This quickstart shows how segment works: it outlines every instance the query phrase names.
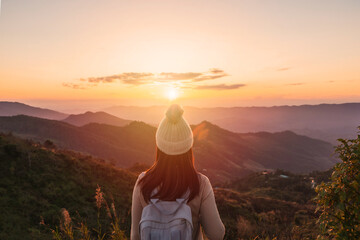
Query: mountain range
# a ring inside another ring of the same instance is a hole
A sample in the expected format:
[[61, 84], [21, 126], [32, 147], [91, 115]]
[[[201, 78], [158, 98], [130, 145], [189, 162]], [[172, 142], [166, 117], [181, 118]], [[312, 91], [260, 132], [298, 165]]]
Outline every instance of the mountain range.
[[60, 120], [65, 118], [69, 115], [67, 114], [56, 111], [48, 109], [30, 106], [22, 103], [16, 102], [0, 101], [0, 116], [9, 116], [22, 115], [20, 114], [31, 116], [43, 118], [50, 119]]
[[77, 126], [83, 126], [89, 123], [102, 123], [115, 126], [124, 126], [130, 123], [132, 121], [119, 118], [105, 112], [94, 112], [88, 111], [82, 114], [72, 114], [70, 115], [66, 118], [61, 121], [63, 121], [71, 124]]
[[[327, 141], [335, 145], [338, 138], [352, 138], [356, 137], [356, 130], [360, 123], [360, 103], [345, 103], [343, 104], [327, 104], [311, 105], [289, 106], [257, 107], [233, 107], [227, 108], [223, 107], [209, 108], [184, 107], [185, 111], [184, 115], [191, 124], [197, 124], [205, 120], [215, 124], [230, 131], [243, 133], [264, 131], [271, 132], [276, 132], [289, 130], [299, 134]], [[164, 114], [166, 107], [164, 106], [142, 107], [130, 106], [115, 106], [102, 110], [119, 117], [136, 120], [144, 121], [148, 123], [158, 123]]]
[[[222, 182], [248, 174], [255, 171], [280, 168], [298, 173], [306, 173], [315, 170], [327, 170], [335, 164], [336, 160], [333, 155], [333, 146], [326, 142], [299, 135], [289, 131], [274, 133], [263, 132], [255, 133], [235, 133], [221, 128], [209, 122], [205, 121], [196, 125], [192, 125], [194, 136], [194, 152], [196, 160], [196, 167], [207, 174], [211, 178]], [[92, 123], [79, 127], [61, 121], [38, 118], [22, 115], [8, 117], [0, 117], [0, 131], [6, 133], [10, 132], [24, 138], [28, 138], [42, 142], [48, 140], [52, 141], [59, 147], [77, 151], [103, 158], [117, 166], [124, 167], [130, 167], [137, 163], [149, 165], [153, 163], [155, 155], [155, 136], [156, 128], [145, 123], [135, 121], [125, 126], [121, 127], [104, 124]]]
[[[334, 145], [338, 145], [337, 138], [352, 138], [356, 137], [356, 130], [360, 123], [360, 103], [345, 103], [343, 104], [330, 104], [287, 106], [259, 107], [234, 107], [226, 108], [222, 107], [210, 108], [184, 107], [185, 111], [184, 115], [190, 124], [198, 124], [204, 121], [208, 121], [230, 131], [240, 133], [257, 132], [266, 131], [271, 133], [289, 130], [301, 135], [304, 135], [329, 142]], [[153, 106], [149, 107], [129, 106], [116, 106], [102, 109], [96, 112], [88, 112], [71, 115], [54, 111], [49, 109], [38, 108], [15, 102], [0, 102], [0, 116], [12, 116], [21, 114], [49, 119], [62, 120], [77, 126], [82, 126], [91, 122], [102, 123], [118, 126], [123, 126], [133, 120], [142, 121], [154, 126], [157, 126], [164, 114], [167, 106]]]

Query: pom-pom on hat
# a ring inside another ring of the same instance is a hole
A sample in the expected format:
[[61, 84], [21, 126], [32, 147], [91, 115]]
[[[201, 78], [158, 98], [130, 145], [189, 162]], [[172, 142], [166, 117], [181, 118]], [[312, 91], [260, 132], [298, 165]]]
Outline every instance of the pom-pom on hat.
[[167, 109], [165, 116], [161, 121], [157, 130], [156, 135], [156, 144], [159, 149], [163, 152], [169, 155], [177, 155], [185, 153], [191, 149], [193, 144], [193, 136], [192, 131], [189, 125], [186, 121], [182, 116], [184, 111], [179, 105], [173, 104]]

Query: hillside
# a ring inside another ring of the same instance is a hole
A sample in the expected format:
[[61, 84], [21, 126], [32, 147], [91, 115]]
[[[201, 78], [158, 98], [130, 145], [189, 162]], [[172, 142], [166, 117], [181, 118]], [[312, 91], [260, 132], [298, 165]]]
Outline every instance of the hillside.
[[30, 106], [22, 103], [16, 102], [14, 102], [0, 101], [0, 116], [5, 116], [26, 115], [31, 116], [48, 119], [59, 120], [66, 118], [68, 115], [63, 113], [48, 109]]
[[[54, 229], [59, 224], [62, 208], [67, 209], [74, 222], [85, 221], [90, 228], [95, 227], [97, 210], [95, 204], [95, 189], [100, 185], [107, 199], [114, 199], [117, 210], [121, 220], [121, 229], [125, 230], [126, 236], [129, 237], [130, 221], [130, 212], [132, 188], [137, 175], [125, 170], [117, 168], [93, 157], [69, 151], [47, 148], [33, 141], [23, 140], [10, 135], [0, 134], [0, 205], [2, 210], [0, 214], [0, 239], [14, 240], [19, 239], [51, 239], [50, 228]], [[254, 239], [257, 235], [262, 239], [276, 236], [280, 240], [285, 239], [314, 239], [318, 232], [318, 228], [315, 222], [317, 216], [314, 212], [314, 206], [311, 200], [315, 193], [311, 186], [310, 177], [314, 178], [317, 183], [328, 178], [330, 173], [315, 172], [309, 175], [297, 175], [282, 171], [277, 171], [266, 174], [256, 173], [220, 186], [213, 185], [219, 211], [226, 227], [226, 234], [225, 239]], [[104, 230], [110, 228], [105, 211], [100, 217]], [[43, 219], [46, 226], [38, 223]], [[288, 178], [282, 178], [285, 173]]]
[[[197, 157], [199, 169], [206, 169], [209, 176], [215, 178], [226, 175], [225, 172], [231, 176], [240, 176], [247, 175], [245, 173], [261, 171], [265, 169], [282, 169], [297, 173], [308, 173], [314, 170], [326, 170], [332, 167], [336, 161], [332, 155], [333, 147], [329, 143], [314, 139], [305, 136], [301, 136], [289, 131], [274, 133], [269, 133], [265, 132], [241, 134], [230, 132], [208, 122], [203, 122], [193, 128], [195, 140], [194, 145], [195, 156]], [[212, 169], [207, 169], [210, 165]]]
[[[360, 125], [360, 103], [346, 103], [342, 104], [327, 104], [311, 105], [289, 106], [257, 107], [222, 107], [208, 108], [184, 107], [185, 111], [185, 118], [192, 124], [198, 124], [203, 121], [209, 121], [225, 129], [235, 132], [243, 133], [264, 131], [269, 132], [276, 132], [289, 130], [301, 135], [306, 135], [313, 138], [321, 139], [336, 145], [338, 138], [351, 138], [355, 137], [356, 128]], [[166, 106], [141, 107], [131, 106], [115, 106], [102, 110], [119, 117], [147, 122], [148, 123], [158, 123], [166, 110]]]
[[[227, 228], [225, 239], [273, 239], [275, 236], [277, 240], [299, 239], [315, 239], [319, 232], [319, 228], [316, 223], [318, 215], [314, 213], [316, 208], [311, 200], [315, 195], [315, 191], [311, 187], [310, 182], [302, 179], [306, 176], [297, 175], [293, 175], [288, 179], [280, 178], [279, 172], [271, 173], [266, 179], [259, 173], [251, 175], [223, 188], [215, 188], [215, 194], [220, 214], [224, 223]], [[241, 189], [232, 188], [233, 185], [240, 184], [243, 182], [250, 183], [256, 182], [252, 186], [245, 190]], [[284, 186], [289, 186], [285, 190]]]
[[76, 126], [83, 126], [90, 123], [99, 123], [111, 125], [116, 126], [124, 126], [130, 123], [132, 121], [119, 118], [107, 113], [103, 112], [92, 112], [88, 111], [82, 114], [72, 114], [70, 115], [66, 118], [61, 121], [63, 121]]
[[[121, 225], [128, 235], [130, 227], [129, 209], [131, 204], [131, 192], [137, 176], [128, 171], [117, 168], [89, 156], [61, 150], [49, 150], [36, 143], [1, 134], [0, 139], [0, 204], [1, 208], [0, 217], [0, 239], [14, 240], [19, 239], [52, 239], [49, 230], [43, 226], [39, 225], [41, 218], [54, 229], [59, 224], [60, 210], [65, 207], [76, 220], [77, 213], [92, 227], [96, 225], [96, 210], [94, 194], [98, 184], [105, 193], [110, 193], [118, 207], [119, 213], [123, 221]], [[108, 227], [107, 223], [103, 220], [104, 227]]]
[[[196, 167], [205, 173], [211, 178], [220, 182], [227, 181], [235, 177], [243, 176], [252, 172], [267, 169], [275, 169], [279, 168], [299, 173], [304, 173], [316, 170], [326, 170], [333, 166], [335, 160], [331, 155], [333, 151], [331, 144], [295, 134], [291, 132], [242, 134], [230, 132], [208, 122], [203, 122], [199, 125], [193, 126], [194, 138], [194, 150]], [[119, 127], [103, 124], [92, 123], [82, 127], [78, 127], [59, 121], [49, 120], [25, 116], [17, 116], [15, 117], [0, 117], [0, 131], [13, 133], [20, 136], [37, 140], [44, 141], [48, 139], [52, 141], [59, 147], [79, 151], [103, 158], [121, 167], [130, 167], [137, 163], [150, 165], [154, 162], [155, 146], [155, 136], [156, 128], [141, 122], [135, 122], [123, 127]]]

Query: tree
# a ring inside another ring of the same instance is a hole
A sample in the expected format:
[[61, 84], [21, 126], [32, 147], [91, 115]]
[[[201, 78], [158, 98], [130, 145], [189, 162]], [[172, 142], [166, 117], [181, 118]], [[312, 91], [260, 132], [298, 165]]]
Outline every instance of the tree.
[[356, 139], [349, 140], [343, 139], [337, 139], [341, 142], [336, 148], [336, 152], [341, 160], [341, 162], [335, 165], [330, 181], [326, 183], [322, 183], [316, 188], [317, 196], [315, 199], [318, 206], [317, 209], [321, 214], [318, 221], [322, 231], [322, 235], [317, 238], [320, 239], [360, 239], [360, 154], [360, 135], [358, 135]]
[[56, 149], [57, 148], [55, 144], [51, 141], [50, 140], [46, 140], [43, 145], [44, 145], [45, 148], [50, 149]]

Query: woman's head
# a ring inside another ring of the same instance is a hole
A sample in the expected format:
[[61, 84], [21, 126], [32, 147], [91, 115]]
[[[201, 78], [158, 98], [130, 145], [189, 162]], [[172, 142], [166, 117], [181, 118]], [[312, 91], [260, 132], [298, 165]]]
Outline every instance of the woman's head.
[[156, 144], [159, 149], [163, 152], [169, 155], [179, 155], [184, 153], [188, 151], [192, 148], [193, 142], [193, 136], [192, 131], [189, 125], [183, 117], [184, 110], [177, 104], [173, 104], [167, 109], [165, 116], [160, 123], [156, 133]]
[[[192, 150], [193, 140], [193, 135], [190, 126], [182, 116], [183, 114], [183, 109], [178, 105], [171, 105], [167, 111], [157, 130], [156, 135], [157, 154], [155, 162], [151, 168], [146, 171], [146, 175], [140, 180], [141, 190], [145, 200], [149, 201], [151, 197], [158, 198], [162, 200], [174, 200], [183, 196], [190, 189], [189, 201], [199, 194], [199, 183], [198, 174], [194, 166], [194, 159]], [[156, 195], [152, 196], [153, 190], [157, 188], [158, 190]]]

